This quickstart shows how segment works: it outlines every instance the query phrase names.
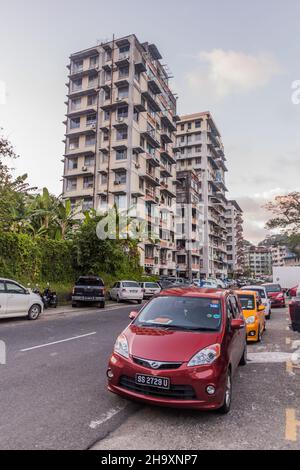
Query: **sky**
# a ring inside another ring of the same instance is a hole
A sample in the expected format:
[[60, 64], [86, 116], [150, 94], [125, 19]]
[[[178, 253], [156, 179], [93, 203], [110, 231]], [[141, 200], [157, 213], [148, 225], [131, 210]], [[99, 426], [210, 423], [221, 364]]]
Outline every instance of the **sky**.
[[155, 42], [174, 76], [170, 86], [178, 93], [178, 114], [185, 114], [210, 110], [214, 117], [223, 139], [229, 172], [227, 176], [228, 197], [237, 199], [245, 213], [245, 238], [256, 244], [268, 234], [264, 227], [270, 215], [263, 207], [267, 201], [280, 194], [299, 189], [300, 161], [300, 47], [299, 34], [300, 2], [296, 0], [255, 0], [250, 2], [238, 0], [188, 0], [184, 2], [175, 0], [115, 0], [111, 2], [100, 0], [13, 0], [7, 1], [1, 0], [0, 57], [0, 125], [15, 147], [20, 157], [14, 164], [16, 174], [28, 173], [31, 184], [40, 188], [46, 186], [57, 195], [61, 193], [63, 166], [61, 161], [64, 150], [64, 129], [67, 70], [69, 54], [93, 46], [99, 41], [111, 40], [113, 33], [119, 38], [135, 32], [140, 41]]

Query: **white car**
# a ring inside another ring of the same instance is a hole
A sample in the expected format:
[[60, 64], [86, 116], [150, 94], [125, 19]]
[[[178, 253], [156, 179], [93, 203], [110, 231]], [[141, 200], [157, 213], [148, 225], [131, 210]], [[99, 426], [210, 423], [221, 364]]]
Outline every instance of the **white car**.
[[141, 285], [139, 286], [143, 289], [144, 299], [149, 298], [160, 293], [161, 292], [161, 288], [158, 283], [154, 282], [143, 282], [139, 284]]
[[118, 303], [122, 301], [136, 301], [141, 304], [144, 296], [143, 290], [138, 282], [132, 281], [120, 281], [116, 282], [110, 291], [110, 298], [117, 301]]
[[43, 311], [43, 303], [41, 297], [27, 289], [18, 283], [12, 280], [0, 278], [0, 318], [26, 317], [30, 320], [36, 320]]
[[271, 317], [271, 301], [268, 297], [266, 289], [264, 286], [257, 285], [253, 285], [251, 286], [244, 286], [240, 289], [243, 290], [247, 290], [254, 291], [258, 293], [261, 299], [262, 303], [265, 307], [265, 313], [266, 319], [270, 319]]
[[205, 288], [218, 289], [219, 287], [219, 286], [215, 280], [211, 279], [203, 279], [201, 280], [197, 279], [199, 280], [194, 280], [193, 283], [196, 287]]

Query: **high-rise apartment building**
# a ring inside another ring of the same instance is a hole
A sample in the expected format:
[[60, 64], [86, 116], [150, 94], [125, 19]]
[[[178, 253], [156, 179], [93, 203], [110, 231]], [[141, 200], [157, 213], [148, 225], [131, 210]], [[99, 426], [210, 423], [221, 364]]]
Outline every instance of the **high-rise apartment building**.
[[275, 266], [284, 266], [285, 262], [284, 260], [288, 253], [288, 250], [286, 246], [282, 245], [278, 245], [274, 246], [271, 246], [272, 261], [272, 265]]
[[[201, 210], [202, 228], [202, 244], [199, 273], [201, 277], [227, 277], [228, 272], [227, 257], [227, 237], [226, 214], [227, 204], [226, 193], [227, 189], [225, 184], [226, 160], [220, 133], [210, 113], [205, 112], [182, 116], [177, 123], [177, 139], [175, 149], [175, 154], [177, 162], [177, 178], [184, 172], [193, 170], [198, 178], [199, 195]], [[181, 261], [182, 254], [178, 254], [178, 261]]]
[[227, 241], [227, 253], [228, 273], [231, 275], [237, 275], [242, 274], [243, 270], [243, 211], [235, 200], [228, 200], [226, 208]]
[[249, 273], [253, 277], [258, 277], [268, 276], [272, 274], [272, 256], [271, 251], [269, 247], [264, 247], [248, 246], [244, 252], [244, 270]]
[[149, 231], [154, 235], [155, 243], [144, 241], [141, 245], [141, 262], [148, 274], [174, 275], [176, 271], [175, 220], [174, 205], [176, 198], [176, 163], [173, 152], [176, 127], [176, 99], [169, 87], [169, 76], [166, 66], [162, 64], [162, 57], [157, 47], [153, 44], [139, 42], [134, 34], [72, 54], [70, 58], [68, 90], [64, 170], [64, 197], [70, 199], [73, 205], [82, 204], [83, 211], [92, 208], [103, 210], [114, 205], [121, 209], [127, 209], [133, 206], [138, 207], [138, 216], [147, 223]]

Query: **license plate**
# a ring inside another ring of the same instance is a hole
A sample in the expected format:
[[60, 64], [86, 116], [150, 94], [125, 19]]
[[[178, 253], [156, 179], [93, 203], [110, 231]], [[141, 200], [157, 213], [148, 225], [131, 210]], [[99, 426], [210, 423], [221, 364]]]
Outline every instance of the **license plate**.
[[168, 378], [162, 377], [158, 377], [145, 375], [137, 374], [135, 378], [135, 380], [136, 384], [150, 386], [155, 388], [166, 389], [170, 389], [170, 379]]
[[82, 297], [81, 300], [92, 301], [96, 300], [95, 299], [95, 297]]
[[137, 293], [139, 291], [135, 290], [130, 290], [130, 293]]

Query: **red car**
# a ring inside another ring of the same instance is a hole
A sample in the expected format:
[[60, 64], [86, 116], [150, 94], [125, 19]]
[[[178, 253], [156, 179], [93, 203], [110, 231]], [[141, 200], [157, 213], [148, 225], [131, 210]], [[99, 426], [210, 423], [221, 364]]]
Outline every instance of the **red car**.
[[110, 359], [107, 372], [108, 382], [108, 390], [124, 397], [156, 405], [180, 408], [217, 409], [226, 414], [230, 409], [232, 393], [232, 378], [238, 365], [245, 365], [247, 360], [246, 328], [240, 304], [235, 294], [230, 291], [192, 288], [174, 288], [163, 291], [144, 306], [140, 312], [131, 312], [130, 317], [133, 321], [117, 339], [113, 353]]
[[285, 294], [283, 290], [279, 284], [278, 284], [267, 283], [262, 285], [266, 288], [267, 294], [268, 296], [271, 301], [271, 308], [274, 307], [279, 307], [284, 308], [286, 307]]
[[297, 291], [299, 288], [299, 286], [297, 286], [292, 288], [288, 291], [288, 295], [291, 297], [296, 297]]

